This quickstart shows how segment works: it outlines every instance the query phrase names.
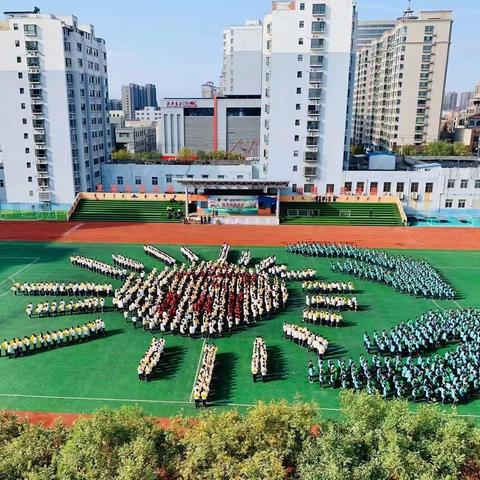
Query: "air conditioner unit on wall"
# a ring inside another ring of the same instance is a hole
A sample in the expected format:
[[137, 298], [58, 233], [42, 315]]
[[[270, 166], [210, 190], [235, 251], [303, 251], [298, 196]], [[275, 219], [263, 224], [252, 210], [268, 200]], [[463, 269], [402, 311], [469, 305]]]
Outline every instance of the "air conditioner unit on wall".
[[402, 192], [398, 193], [398, 198], [401, 200], [405, 199], [404, 198], [404, 194], [405, 193]]
[[411, 194], [411, 198], [414, 200], [418, 200], [419, 196], [420, 195], [416, 192], [414, 192]]

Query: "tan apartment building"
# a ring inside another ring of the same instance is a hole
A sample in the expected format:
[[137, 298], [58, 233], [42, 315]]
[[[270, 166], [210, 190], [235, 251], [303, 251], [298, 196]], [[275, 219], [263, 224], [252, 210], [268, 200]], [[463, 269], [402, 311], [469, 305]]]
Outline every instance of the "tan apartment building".
[[353, 144], [374, 145], [395, 151], [400, 145], [413, 144], [419, 145], [437, 140], [439, 135], [453, 20], [451, 11], [421, 11], [417, 17], [408, 9], [396, 22], [394, 27], [357, 50], [352, 134]]

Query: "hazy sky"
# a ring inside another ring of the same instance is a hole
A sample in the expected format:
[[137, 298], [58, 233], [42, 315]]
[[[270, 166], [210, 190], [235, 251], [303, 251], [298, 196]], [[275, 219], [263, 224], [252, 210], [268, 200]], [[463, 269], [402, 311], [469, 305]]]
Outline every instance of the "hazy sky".
[[[125, 83], [156, 83], [159, 98], [166, 96], [199, 96], [201, 84], [209, 80], [218, 83], [222, 59], [222, 31], [226, 26], [243, 23], [248, 19], [262, 18], [272, 5], [270, 0], [40, 0], [2, 0], [2, 10], [30, 10], [35, 4], [45, 13], [77, 15], [80, 23], [93, 23], [97, 34], [106, 40], [108, 52], [110, 91], [110, 97], [114, 98], [120, 96], [120, 86]], [[480, 79], [480, 70], [478, 33], [480, 13], [480, 0], [412, 0], [412, 6], [415, 10], [428, 9], [450, 9], [454, 11], [453, 37], [447, 84], [447, 90], [463, 91], [472, 89]], [[388, 19], [398, 17], [407, 5], [407, 0], [357, 0], [360, 19]]]

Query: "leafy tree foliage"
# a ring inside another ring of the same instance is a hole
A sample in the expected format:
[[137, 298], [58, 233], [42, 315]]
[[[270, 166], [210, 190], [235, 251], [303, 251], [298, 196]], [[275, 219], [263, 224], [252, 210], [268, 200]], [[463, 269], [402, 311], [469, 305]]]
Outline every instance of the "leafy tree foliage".
[[397, 154], [401, 154], [409, 156], [466, 156], [471, 155], [469, 147], [460, 142], [435, 141], [422, 146], [406, 145], [398, 147]]
[[299, 469], [302, 480], [338, 480], [342, 479], [363, 480], [388, 479], [403, 480], [418, 479], [427, 480], [460, 478], [461, 471], [470, 459], [480, 458], [480, 446], [478, 434], [473, 423], [458, 418], [453, 414], [445, 414], [438, 407], [428, 406], [421, 406], [414, 415], [410, 413], [408, 403], [403, 401], [384, 402], [379, 396], [371, 397], [366, 394], [355, 394], [351, 392], [343, 392], [341, 398], [341, 405], [345, 416], [339, 421], [331, 421], [322, 424], [320, 435], [316, 438], [311, 438], [305, 443]]
[[243, 415], [233, 409], [219, 413], [208, 409], [196, 419], [176, 418], [168, 430], [160, 428], [153, 418], [146, 416], [139, 408], [103, 409], [88, 418], [79, 420], [70, 430], [58, 424], [50, 429], [20, 421], [10, 415], [0, 414], [0, 480], [209, 480], [408, 480], [480, 480], [480, 430], [471, 422], [431, 405], [422, 406], [412, 415], [408, 403], [400, 401], [385, 402], [382, 398], [348, 392], [341, 392], [342, 416], [334, 420], [320, 420], [315, 404], [297, 402], [290, 404], [284, 401], [258, 404]]

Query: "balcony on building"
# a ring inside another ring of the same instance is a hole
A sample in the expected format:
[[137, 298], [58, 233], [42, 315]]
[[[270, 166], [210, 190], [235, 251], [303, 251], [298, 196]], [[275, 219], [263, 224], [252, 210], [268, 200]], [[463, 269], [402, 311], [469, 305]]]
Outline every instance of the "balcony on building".
[[318, 153], [315, 151], [308, 151], [304, 153], [304, 161], [307, 163], [317, 163], [318, 161]]
[[29, 83], [32, 85], [37, 85], [41, 83], [41, 74], [39, 73], [29, 73], [28, 76]]
[[30, 93], [31, 99], [35, 101], [38, 100], [42, 100], [42, 89], [36, 88], [32, 89], [30, 89]]
[[311, 88], [309, 89], [308, 98], [310, 100], [318, 100], [321, 98], [322, 90], [321, 88]]
[[322, 17], [326, 15], [326, 4], [322, 3], [317, 3], [319, 4], [313, 4], [312, 9], [312, 15], [316, 17]]
[[318, 105], [308, 105], [308, 109], [307, 112], [308, 116], [311, 116], [316, 117], [320, 115], [320, 106]]
[[311, 50], [324, 50], [324, 39], [322, 38], [312, 38], [311, 41]]
[[310, 132], [318, 132], [319, 128], [319, 121], [307, 121], [307, 131]]
[[309, 77], [309, 82], [312, 84], [316, 84], [320, 85], [322, 83], [323, 79], [323, 72], [310, 72]]
[[36, 117], [42, 116], [44, 114], [43, 105], [44, 104], [32, 104], [31, 107], [33, 116]]
[[317, 176], [317, 167], [313, 167], [307, 166], [305, 167], [304, 168], [304, 176], [314, 177]]
[[311, 55], [310, 58], [310, 67], [315, 68], [313, 69], [319, 68], [323, 68], [323, 63], [324, 59], [323, 55]]
[[46, 136], [43, 134], [34, 134], [34, 143], [38, 145], [44, 145], [46, 142]]
[[35, 155], [37, 160], [46, 160], [47, 158], [47, 153], [46, 149], [35, 149]]
[[44, 131], [45, 127], [45, 123], [43, 119], [34, 119], [33, 122], [33, 128], [38, 131]]

